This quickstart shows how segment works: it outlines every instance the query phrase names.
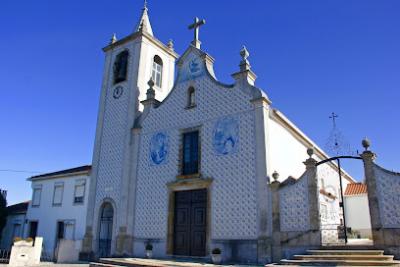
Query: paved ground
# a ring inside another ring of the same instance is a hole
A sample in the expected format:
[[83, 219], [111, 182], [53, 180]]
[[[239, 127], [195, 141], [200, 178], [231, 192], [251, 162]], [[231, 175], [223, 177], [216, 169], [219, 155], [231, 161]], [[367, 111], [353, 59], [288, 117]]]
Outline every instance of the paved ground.
[[181, 260], [160, 260], [154, 259], [132, 258], [109, 258], [107, 259], [100, 259], [101, 262], [109, 263], [113, 263], [117, 265], [130, 265], [146, 267], [155, 267], [153, 266], [162, 267], [217, 267], [221, 266], [232, 267], [259, 267], [262, 265], [241, 265], [237, 264], [231, 265], [230, 264], [226, 265], [215, 265], [210, 263], [200, 262], [198, 263]]
[[[39, 265], [35, 265], [35, 267], [89, 267], [89, 264], [63, 264], [47, 263], [43, 263]], [[1, 267], [9, 266], [7, 264], [0, 264]]]

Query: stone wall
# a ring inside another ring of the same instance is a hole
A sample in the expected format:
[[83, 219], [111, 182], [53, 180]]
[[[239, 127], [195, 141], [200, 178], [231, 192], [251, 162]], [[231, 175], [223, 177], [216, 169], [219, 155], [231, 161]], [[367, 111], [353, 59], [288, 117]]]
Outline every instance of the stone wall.
[[364, 161], [365, 175], [368, 192], [368, 199], [371, 218], [372, 231], [374, 246], [378, 249], [383, 249], [386, 253], [395, 255], [395, 259], [400, 259], [400, 190], [400, 173], [396, 173], [383, 168], [374, 163], [376, 156], [374, 153], [368, 150], [370, 144], [368, 140], [364, 140], [363, 145], [366, 150], [361, 155]]
[[290, 177], [281, 183], [279, 182], [276, 172], [273, 176], [275, 181], [270, 184], [272, 196], [272, 212], [273, 220], [272, 253], [273, 261], [276, 262], [283, 258], [290, 258], [293, 254], [302, 253], [311, 248], [318, 248], [321, 244], [320, 224], [319, 209], [319, 197], [316, 161], [312, 157], [313, 151], [309, 149], [310, 158], [305, 161], [306, 170], [302, 176], [298, 179]]
[[381, 167], [376, 164], [373, 166], [376, 178], [377, 194], [379, 203], [381, 222], [383, 228], [400, 228], [400, 173], [391, 172]]

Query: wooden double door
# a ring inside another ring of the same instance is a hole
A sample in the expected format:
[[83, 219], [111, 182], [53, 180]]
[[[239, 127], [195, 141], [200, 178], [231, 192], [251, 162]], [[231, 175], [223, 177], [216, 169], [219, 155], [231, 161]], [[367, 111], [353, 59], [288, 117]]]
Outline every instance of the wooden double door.
[[206, 188], [201, 190], [181, 191], [175, 193], [175, 205], [174, 228], [174, 255], [193, 256], [206, 256], [207, 220], [207, 192]]

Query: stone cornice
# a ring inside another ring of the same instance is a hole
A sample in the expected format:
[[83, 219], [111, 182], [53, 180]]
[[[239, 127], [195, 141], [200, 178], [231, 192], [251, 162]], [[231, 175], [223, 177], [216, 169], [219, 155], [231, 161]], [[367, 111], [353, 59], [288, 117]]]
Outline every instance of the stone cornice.
[[262, 96], [263, 97], [256, 98], [251, 100], [252, 103], [257, 104], [255, 103], [260, 103], [268, 105], [271, 105], [272, 103], [272, 102], [269, 98]]
[[156, 38], [145, 32], [136, 32], [132, 34], [127, 36], [122, 39], [115, 42], [103, 48], [103, 51], [106, 52], [115, 48], [121, 45], [136, 39], [140, 37], [144, 37], [152, 43], [170, 55], [176, 59], [179, 57], [179, 54], [169, 48], [159, 40]]
[[169, 189], [173, 191], [178, 190], [188, 190], [199, 189], [208, 188], [211, 184], [213, 180], [212, 178], [193, 178], [191, 179], [181, 179], [168, 183], [167, 186]]
[[52, 179], [65, 178], [69, 177], [68, 178], [77, 176], [81, 176], [85, 175], [88, 176], [90, 175], [90, 171], [80, 171], [78, 172], [65, 174], [53, 175], [46, 176], [42, 177], [33, 178], [29, 178], [26, 180], [34, 182], [35, 181], [49, 180]]

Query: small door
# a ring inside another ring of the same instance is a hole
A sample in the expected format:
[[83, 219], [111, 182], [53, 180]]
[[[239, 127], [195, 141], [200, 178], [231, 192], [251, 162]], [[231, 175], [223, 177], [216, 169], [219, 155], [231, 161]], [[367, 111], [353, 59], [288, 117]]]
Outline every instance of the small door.
[[175, 210], [174, 233], [174, 255], [197, 256], [205, 256], [206, 246], [207, 215], [207, 190], [203, 190], [183, 191], [175, 193]]
[[63, 221], [59, 221], [58, 223], [57, 221], [57, 241], [62, 240], [60, 239], [64, 239], [65, 227], [65, 225]]
[[38, 226], [38, 222], [36, 221], [31, 221], [29, 224], [29, 237], [31, 237], [34, 241], [37, 235]]
[[65, 235], [65, 223], [62, 221], [58, 221], [57, 224], [56, 240], [53, 253], [54, 253], [54, 260], [57, 261], [58, 255], [59, 245], [61, 240], [64, 239]]

